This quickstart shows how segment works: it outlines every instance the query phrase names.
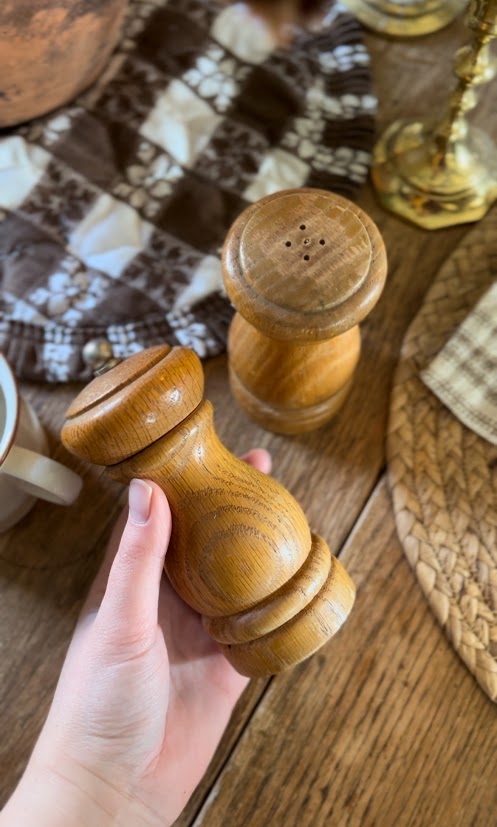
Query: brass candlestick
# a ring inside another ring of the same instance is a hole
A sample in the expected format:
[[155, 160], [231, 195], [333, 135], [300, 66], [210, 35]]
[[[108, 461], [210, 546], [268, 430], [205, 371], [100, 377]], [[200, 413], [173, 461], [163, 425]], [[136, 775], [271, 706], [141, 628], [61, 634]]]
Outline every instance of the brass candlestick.
[[457, 51], [454, 71], [458, 79], [458, 83], [450, 98], [448, 110], [441, 122], [430, 119], [394, 122], [387, 130], [375, 148], [372, 172], [373, 183], [383, 206], [427, 229], [433, 229], [479, 220], [497, 197], [497, 146], [486, 133], [468, 123], [465, 114], [477, 104], [475, 88], [491, 80], [496, 73], [496, 62], [490, 54], [489, 43], [497, 34], [497, 0], [472, 0], [466, 21], [468, 28], [474, 33], [473, 42]]
[[345, 4], [358, 19], [367, 27], [382, 34], [399, 37], [411, 37], [423, 35], [436, 31], [447, 25], [463, 11], [467, 4], [467, 0], [345, 0]]

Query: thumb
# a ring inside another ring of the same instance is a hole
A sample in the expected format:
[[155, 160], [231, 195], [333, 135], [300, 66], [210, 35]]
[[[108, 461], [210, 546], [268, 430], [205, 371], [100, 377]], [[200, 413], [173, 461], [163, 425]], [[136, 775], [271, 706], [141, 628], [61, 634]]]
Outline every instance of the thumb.
[[119, 650], [135, 643], [142, 644], [148, 640], [152, 640], [157, 628], [159, 591], [165, 556], [171, 533], [171, 514], [167, 500], [161, 489], [155, 484], [144, 480], [136, 479], [131, 481], [129, 489], [129, 510], [127, 520], [118, 549], [110, 570], [106, 588], [95, 623], [107, 643], [117, 644]]

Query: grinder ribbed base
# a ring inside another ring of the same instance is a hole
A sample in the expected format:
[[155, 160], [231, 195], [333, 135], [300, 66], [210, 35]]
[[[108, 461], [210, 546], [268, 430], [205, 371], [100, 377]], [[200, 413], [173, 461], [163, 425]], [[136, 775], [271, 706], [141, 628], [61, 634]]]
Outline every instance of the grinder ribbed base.
[[[239, 673], [252, 677], [266, 677], [280, 672], [307, 658], [329, 640], [340, 628], [348, 616], [353, 606], [355, 597], [355, 589], [351, 579], [339, 561], [332, 555], [328, 575], [319, 591], [303, 609], [282, 625], [256, 639], [236, 644], [220, 644], [225, 656]], [[313, 546], [318, 545], [326, 547], [322, 539], [313, 534]]]

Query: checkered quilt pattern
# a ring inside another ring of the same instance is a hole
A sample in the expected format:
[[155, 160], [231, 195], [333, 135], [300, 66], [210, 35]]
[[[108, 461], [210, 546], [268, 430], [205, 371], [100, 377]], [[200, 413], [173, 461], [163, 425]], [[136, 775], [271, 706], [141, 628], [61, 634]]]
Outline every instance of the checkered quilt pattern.
[[17, 129], [0, 131], [0, 345], [19, 377], [54, 382], [89, 379], [81, 349], [90, 338], [108, 338], [119, 357], [159, 342], [192, 346], [202, 358], [223, 350], [232, 309], [222, 290], [220, 251], [229, 225], [247, 204], [286, 187], [317, 186], [351, 197], [368, 172], [376, 103], [370, 87], [369, 59], [358, 25], [340, 5], [331, 5], [318, 29], [298, 31], [291, 49], [277, 49], [269, 29], [243, 5], [200, 0], [132, 0], [120, 44], [101, 79], [71, 104]]

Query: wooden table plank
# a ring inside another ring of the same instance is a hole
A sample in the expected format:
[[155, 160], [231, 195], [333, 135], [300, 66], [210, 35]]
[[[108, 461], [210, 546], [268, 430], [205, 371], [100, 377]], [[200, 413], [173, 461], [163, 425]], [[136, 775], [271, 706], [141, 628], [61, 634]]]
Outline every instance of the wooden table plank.
[[250, 720], [269, 685], [272, 680], [257, 679], [250, 682], [234, 710], [230, 721], [216, 752], [204, 777], [193, 794], [181, 816], [174, 822], [174, 827], [188, 827], [196, 817], [216, 780], [222, 772], [232, 753], [242, 733], [250, 724]]
[[[330, 426], [318, 432], [294, 440], [270, 435], [249, 422], [230, 400], [224, 357], [207, 364], [208, 394], [215, 404], [216, 422], [220, 435], [234, 452], [240, 453], [257, 443], [269, 448], [274, 456], [276, 476], [295, 494], [304, 507], [315, 530], [325, 535], [337, 552], [354, 525], [384, 465], [384, 441], [391, 377], [405, 328], [416, 311], [436, 270], [468, 228], [462, 227], [434, 234], [419, 231], [382, 212], [367, 187], [359, 201], [378, 223], [386, 241], [391, 270], [383, 298], [363, 328], [363, 354], [353, 391], [342, 413]], [[0, 537], [0, 705], [3, 735], [0, 751], [0, 802], [9, 794], [25, 762], [45, 716], [80, 603], [97, 566], [106, 536], [123, 500], [123, 492], [98, 472], [71, 459], [68, 464], [84, 473], [85, 488], [78, 503], [68, 510], [40, 503], [16, 529]], [[385, 125], [396, 116], [436, 111], [445, 100], [453, 81], [450, 73], [451, 57], [456, 46], [468, 40], [467, 32], [458, 23], [441, 33], [406, 44], [368, 36], [380, 94], [380, 125]], [[190, 824], [257, 705], [265, 686], [263, 681], [246, 694], [205, 781], [188, 807], [181, 824]], [[57, 439], [64, 411], [77, 388], [34, 386], [25, 387], [50, 435], [53, 456], [68, 459]], [[490, 124], [497, 123], [496, 112], [491, 118], [492, 98], [484, 89], [484, 101], [475, 118]], [[249, 790], [252, 785], [253, 755], [248, 753], [245, 779]], [[301, 668], [294, 673], [295, 682], [300, 682]], [[284, 759], [275, 751], [275, 764]], [[416, 647], [405, 657], [416, 657]]]
[[[82, 599], [96, 569], [105, 538], [123, 500], [123, 492], [99, 471], [69, 457], [57, 440], [64, 412], [78, 387], [23, 386], [49, 433], [53, 456], [66, 462], [85, 476], [85, 488], [77, 504], [67, 509], [40, 502], [16, 528], [0, 537], [0, 623], [3, 657], [0, 666], [0, 710], [7, 735], [0, 746], [0, 796], [7, 797], [24, 765], [48, 709], [61, 662]], [[421, 299], [439, 262], [465, 230], [457, 229], [437, 240], [413, 228], [407, 228], [407, 255], [402, 257], [402, 267], [396, 266], [402, 245], [395, 218], [386, 217], [384, 229], [393, 262], [385, 294], [363, 329], [363, 354], [352, 393], [342, 413], [326, 429], [294, 439], [268, 434], [247, 419], [230, 400], [224, 356], [206, 364], [207, 393], [214, 403], [219, 434], [236, 454], [260, 443], [273, 453], [275, 475], [291, 490], [304, 507], [315, 530], [327, 537], [335, 551], [340, 548], [359, 514], [384, 464], [384, 441], [391, 376], [403, 332]], [[240, 730], [235, 727], [225, 745], [221, 766]], [[56, 624], [54, 606], [65, 606]], [[247, 701], [245, 717], [250, 714], [255, 698]], [[41, 659], [40, 672], [32, 673], [32, 664]], [[30, 719], [19, 732], [19, 717]], [[6, 680], [7, 675], [16, 675], [14, 684]], [[418, 274], [420, 259], [426, 263]]]
[[[384, 466], [385, 459], [384, 446], [391, 379], [404, 331], [419, 306], [435, 272], [468, 228], [456, 228], [439, 240], [421, 230], [401, 225], [402, 233], [398, 232], [398, 220], [381, 212], [368, 189], [360, 200], [367, 201], [370, 214], [381, 220], [390, 260], [390, 273], [382, 300], [362, 327], [363, 351], [352, 392], [343, 410], [327, 428], [292, 439], [265, 432], [232, 405], [227, 385], [225, 356], [211, 360], [205, 365], [207, 394], [214, 405], [216, 426], [220, 437], [230, 449], [239, 454], [258, 444], [273, 454], [275, 476], [292, 492], [302, 506], [314, 530], [326, 537], [334, 554], [339, 552], [370, 494]], [[259, 682], [245, 693], [204, 778], [175, 827], [185, 827], [192, 822], [213, 783], [221, 771], [266, 685]]]
[[306, 827], [335, 824], [344, 827], [446, 827], [450, 825], [488, 827], [495, 823], [497, 799], [495, 744], [497, 737], [497, 712], [447, 642], [417, 586], [397, 540], [389, 496], [383, 479], [369, 502], [363, 518], [348, 541], [342, 558], [358, 585], [357, 605], [344, 629], [319, 654], [292, 671], [274, 679], [195, 823], [195, 827], [274, 825]]
[[67, 509], [38, 501], [32, 512], [10, 531], [0, 535], [0, 706], [3, 736], [0, 745], [0, 802], [7, 797], [23, 768], [47, 713], [76, 616], [89, 584], [97, 569], [106, 538], [122, 504], [121, 487], [103, 478], [102, 471], [85, 465], [67, 454], [57, 439], [64, 412], [76, 390], [76, 386], [61, 388], [33, 387], [24, 389], [27, 396], [37, 409], [49, 435], [51, 455], [83, 475], [85, 484], [77, 503]]

